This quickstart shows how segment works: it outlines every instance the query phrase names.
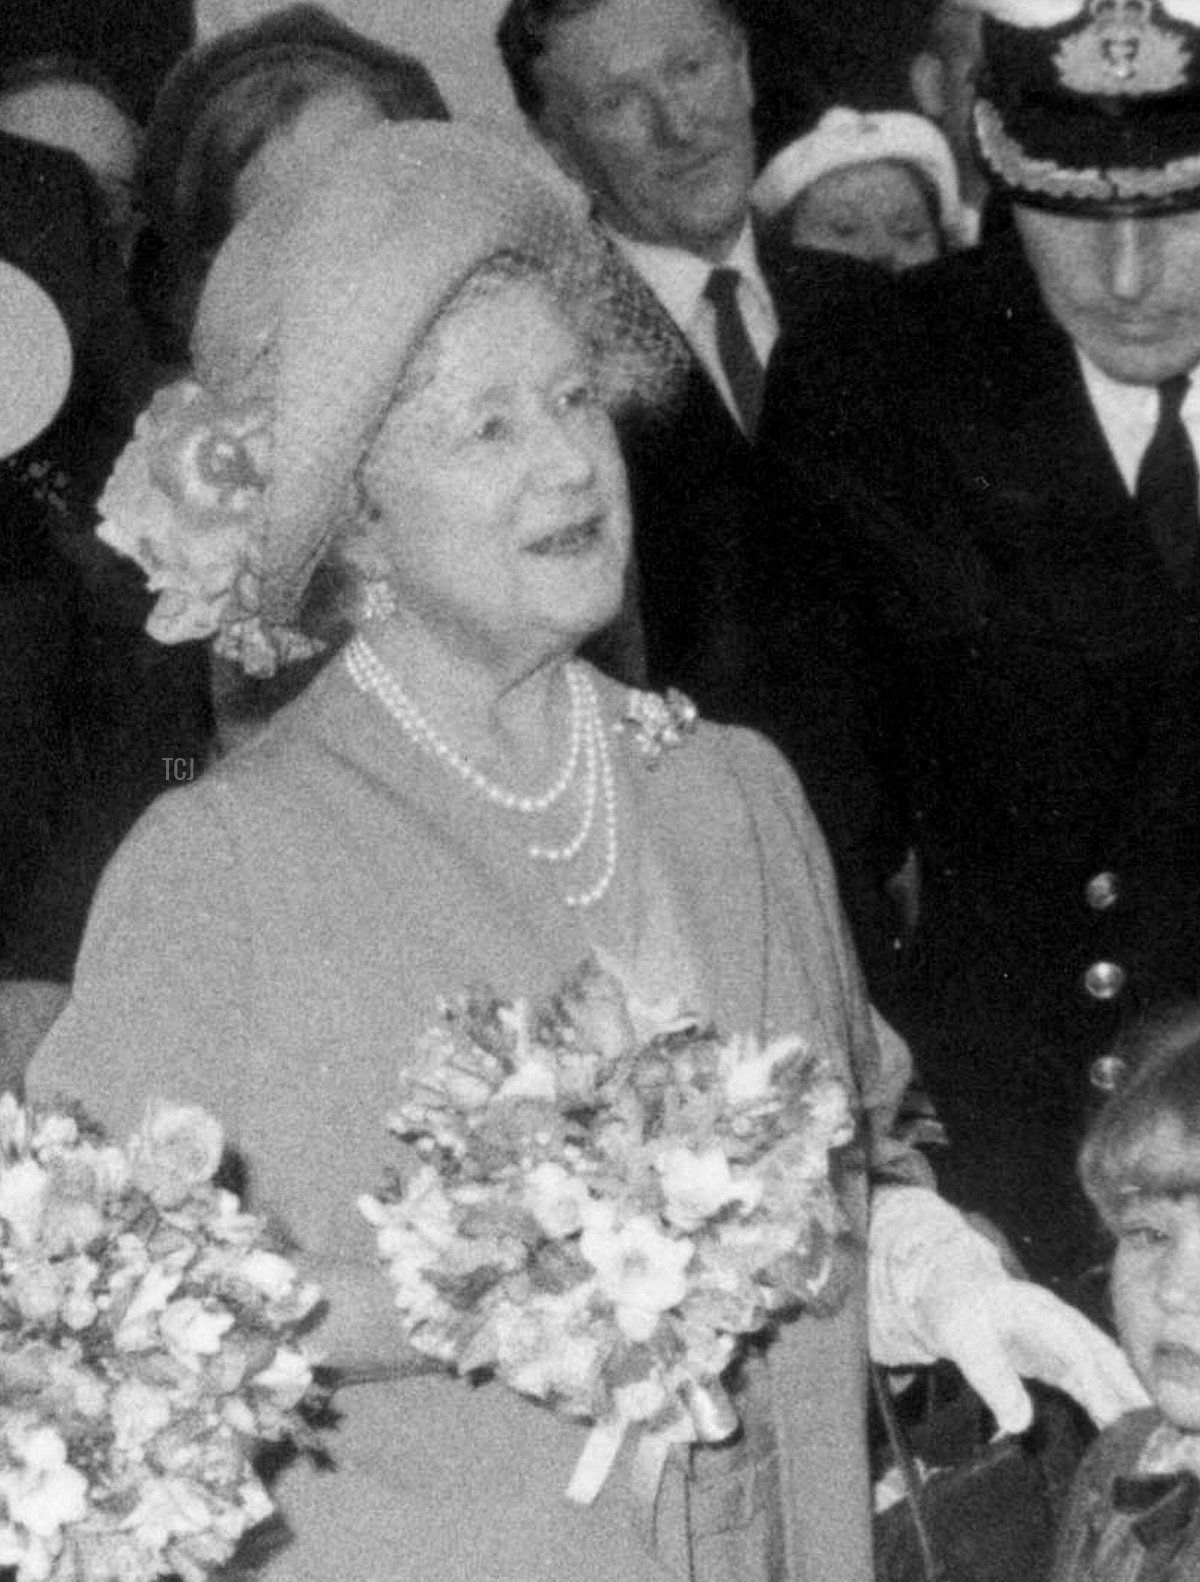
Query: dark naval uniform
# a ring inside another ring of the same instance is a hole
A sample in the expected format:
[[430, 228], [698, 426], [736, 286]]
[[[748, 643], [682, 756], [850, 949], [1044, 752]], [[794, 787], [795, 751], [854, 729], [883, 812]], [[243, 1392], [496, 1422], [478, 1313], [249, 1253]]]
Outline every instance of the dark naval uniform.
[[[845, 314], [821, 336], [778, 348], [766, 401], [763, 505], [771, 524], [771, 575], [761, 594], [772, 656], [768, 684], [791, 753], [826, 829], [875, 996], [907, 1035], [952, 1138], [938, 1178], [951, 1198], [997, 1217], [1034, 1273], [1071, 1285], [1099, 1254], [1091, 1215], [1074, 1182], [1074, 1155], [1100, 1058], [1124, 1023], [1200, 990], [1200, 602], [1168, 577], [1092, 412], [1073, 347], [1047, 313], [1015, 236], [918, 272], [897, 288], [892, 313]], [[905, 940], [883, 900], [883, 883], [915, 849], [923, 872], [919, 922]]]

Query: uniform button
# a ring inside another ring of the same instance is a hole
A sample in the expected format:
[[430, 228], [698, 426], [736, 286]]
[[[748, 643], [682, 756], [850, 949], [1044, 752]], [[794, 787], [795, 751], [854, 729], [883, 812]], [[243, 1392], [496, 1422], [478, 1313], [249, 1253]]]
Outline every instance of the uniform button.
[[1099, 871], [1086, 882], [1085, 895], [1088, 906], [1097, 911], [1107, 910], [1114, 906], [1120, 898], [1120, 892], [1117, 875], [1110, 871]]
[[1126, 1060], [1114, 1055], [1103, 1055], [1093, 1061], [1089, 1069], [1089, 1078], [1092, 1086], [1103, 1093], [1110, 1094], [1119, 1087], [1127, 1074], [1128, 1066]]
[[1108, 961], [1098, 961], [1092, 963], [1085, 971], [1082, 978], [1082, 986], [1087, 995], [1098, 1001], [1109, 1001], [1118, 996], [1124, 988], [1126, 981], [1126, 972], [1119, 964]]

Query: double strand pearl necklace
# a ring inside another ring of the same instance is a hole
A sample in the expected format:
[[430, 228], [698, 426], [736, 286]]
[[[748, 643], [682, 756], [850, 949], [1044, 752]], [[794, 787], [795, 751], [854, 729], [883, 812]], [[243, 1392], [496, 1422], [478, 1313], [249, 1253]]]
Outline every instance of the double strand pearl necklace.
[[401, 728], [409, 740], [495, 806], [526, 817], [543, 815], [562, 801], [578, 779], [582, 760], [581, 813], [579, 825], [570, 838], [558, 845], [532, 840], [525, 847], [530, 859], [560, 867], [581, 858], [595, 829], [598, 807], [602, 802], [601, 833], [603, 853], [597, 878], [588, 888], [568, 890], [562, 896], [567, 907], [584, 910], [601, 900], [610, 887], [617, 866], [618, 852], [615, 780], [607, 735], [595, 688], [583, 667], [567, 664], [565, 672], [570, 698], [570, 741], [564, 765], [549, 787], [535, 795], [519, 794], [488, 777], [446, 741], [408, 695], [360, 634], [353, 638], [344, 651], [347, 670], [360, 691], [375, 697]]

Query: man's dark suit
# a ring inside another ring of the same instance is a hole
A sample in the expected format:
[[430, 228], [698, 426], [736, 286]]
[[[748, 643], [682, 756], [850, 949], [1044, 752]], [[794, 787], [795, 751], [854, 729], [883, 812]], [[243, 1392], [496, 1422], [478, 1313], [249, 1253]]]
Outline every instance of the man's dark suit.
[[[659, 412], [634, 411], [619, 424], [631, 485], [646, 671], [652, 687], [677, 686], [690, 695], [709, 718], [771, 728], [760, 686], [759, 615], [762, 531], [755, 446], [738, 425], [709, 374], [646, 286], [640, 288], [678, 343], [685, 370], [676, 398]], [[833, 311], [853, 281], [861, 290], [863, 267], [821, 253], [776, 255], [764, 250], [760, 261], [781, 324], [803, 338], [805, 325], [814, 316]]]
[[[1089, 1097], [1089, 1065], [1129, 1017], [1200, 990], [1200, 607], [1171, 586], [1108, 450], [1068, 340], [1048, 316], [1014, 236], [909, 277], [891, 318], [848, 314], [824, 336], [776, 350], [763, 443], [777, 577], [772, 638], [776, 708], [790, 714], [791, 751], [832, 843], [875, 995], [908, 1035], [955, 1143], [939, 1178], [956, 1202], [993, 1211], [1040, 1275], [1076, 1275], [1092, 1254], [1091, 1218], [1073, 1185], [1073, 1153]], [[920, 853], [923, 881], [920, 926], [897, 957], [878, 895], [910, 845]]]

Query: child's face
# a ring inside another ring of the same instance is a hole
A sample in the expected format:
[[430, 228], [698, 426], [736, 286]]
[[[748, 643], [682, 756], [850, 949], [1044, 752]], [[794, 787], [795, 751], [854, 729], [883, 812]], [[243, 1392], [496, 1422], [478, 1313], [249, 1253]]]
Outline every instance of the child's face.
[[895, 273], [935, 260], [943, 251], [937, 222], [919, 180], [905, 164], [890, 160], [878, 160], [832, 170], [803, 191], [791, 217], [790, 236], [793, 246], [845, 254], [879, 264]]
[[[1112, 1270], [1112, 1294], [1117, 1325], [1125, 1351], [1144, 1386], [1168, 1420], [1183, 1430], [1200, 1431], [1200, 1191], [1179, 1196], [1148, 1196], [1130, 1201], [1117, 1220], [1118, 1241]], [[1181, 1152], [1183, 1143], [1176, 1127], [1162, 1130], [1161, 1147]]]

